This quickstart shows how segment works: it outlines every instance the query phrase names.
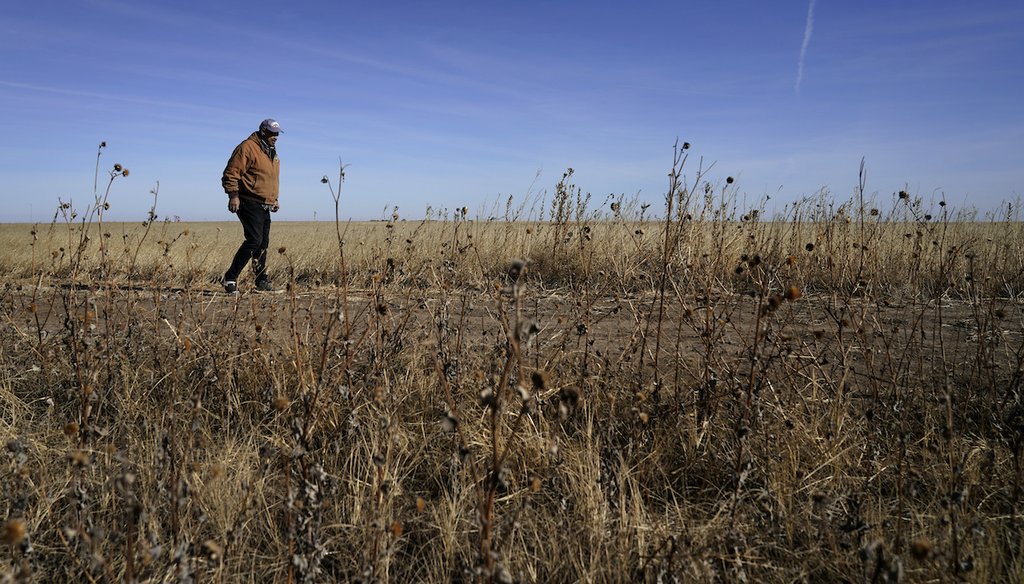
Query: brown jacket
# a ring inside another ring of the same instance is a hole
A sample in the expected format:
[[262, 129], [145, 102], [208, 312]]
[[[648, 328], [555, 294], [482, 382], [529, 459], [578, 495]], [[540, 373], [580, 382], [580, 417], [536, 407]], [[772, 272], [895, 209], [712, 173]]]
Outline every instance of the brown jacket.
[[224, 190], [227, 194], [238, 193], [241, 197], [245, 197], [273, 205], [277, 204], [279, 191], [280, 160], [273, 151], [264, 149], [257, 131], [253, 133], [235, 148], [223, 172], [222, 183]]

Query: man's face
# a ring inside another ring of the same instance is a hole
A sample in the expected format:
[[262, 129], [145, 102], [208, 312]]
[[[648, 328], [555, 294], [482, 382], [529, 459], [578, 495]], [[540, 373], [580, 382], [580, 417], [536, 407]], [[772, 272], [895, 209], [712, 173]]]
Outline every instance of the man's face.
[[265, 136], [266, 141], [270, 144], [271, 147], [275, 146], [279, 135], [277, 134], [266, 133]]

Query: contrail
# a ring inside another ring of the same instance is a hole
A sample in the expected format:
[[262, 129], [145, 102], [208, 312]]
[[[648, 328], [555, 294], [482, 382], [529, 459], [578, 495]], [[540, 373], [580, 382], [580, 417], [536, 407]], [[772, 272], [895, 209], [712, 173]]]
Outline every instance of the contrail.
[[813, 31], [814, 21], [814, 8], [816, 0], [810, 0], [805, 30], [798, 61], [798, 69], [795, 87], [795, 92], [799, 95], [803, 74], [804, 63], [809, 42]]

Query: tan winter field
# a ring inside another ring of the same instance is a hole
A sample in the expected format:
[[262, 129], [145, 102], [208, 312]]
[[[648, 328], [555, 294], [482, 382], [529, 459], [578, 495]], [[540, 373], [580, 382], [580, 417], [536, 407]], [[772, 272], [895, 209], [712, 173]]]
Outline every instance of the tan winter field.
[[104, 203], [58, 209], [53, 223], [0, 226], [0, 434], [4, 445], [0, 582], [1023, 582], [1021, 455], [1024, 441], [1024, 230], [1014, 205], [984, 217], [906, 195], [807, 199], [775, 215], [740, 203], [731, 182], [683, 184], [678, 168], [659, 209], [623, 197], [589, 198], [564, 178], [547, 199], [500, 202], [490, 214], [446, 209], [416, 221], [274, 223], [269, 263], [277, 293], [256, 293], [247, 273], [236, 296], [223, 293], [218, 282], [242, 236], [238, 223], [105, 222]]

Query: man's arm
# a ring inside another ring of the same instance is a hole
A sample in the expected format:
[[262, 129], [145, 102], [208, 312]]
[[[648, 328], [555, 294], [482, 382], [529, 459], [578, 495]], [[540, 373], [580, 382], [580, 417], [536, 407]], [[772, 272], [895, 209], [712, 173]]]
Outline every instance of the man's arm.
[[229, 195], [228, 210], [232, 213], [236, 213], [240, 205], [239, 192], [239, 183], [242, 175], [248, 167], [249, 163], [244, 142], [238, 145], [232, 153], [222, 175], [222, 185], [225, 192]]
[[222, 179], [222, 185], [225, 193], [237, 197], [239, 190], [239, 184], [242, 176], [249, 166], [250, 161], [244, 142], [235, 148], [223, 172]]

